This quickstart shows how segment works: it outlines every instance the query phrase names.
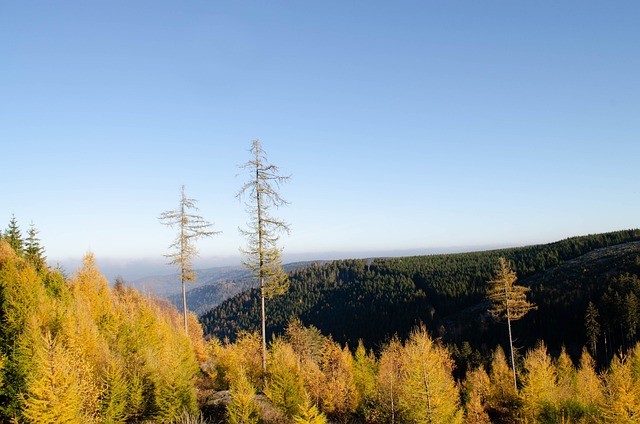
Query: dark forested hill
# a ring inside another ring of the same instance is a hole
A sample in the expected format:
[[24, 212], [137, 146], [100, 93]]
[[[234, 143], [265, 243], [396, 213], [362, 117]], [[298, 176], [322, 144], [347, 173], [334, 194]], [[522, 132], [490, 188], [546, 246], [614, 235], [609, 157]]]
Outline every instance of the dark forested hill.
[[[493, 322], [486, 313], [484, 298], [486, 281], [491, 278], [499, 257], [503, 256], [512, 262], [521, 283], [532, 288], [531, 299], [538, 304], [538, 310], [530, 313], [522, 320], [515, 323], [516, 345], [531, 346], [539, 339], [545, 339], [551, 349], [558, 349], [562, 343], [570, 349], [580, 349], [585, 343], [584, 316], [588, 302], [592, 301], [599, 309], [603, 340], [606, 331], [610, 350], [630, 341], [638, 316], [626, 312], [640, 294], [640, 284], [636, 284], [640, 268], [640, 230], [628, 230], [603, 234], [575, 237], [549, 244], [471, 253], [364, 260], [346, 260], [311, 266], [290, 272], [291, 286], [288, 292], [267, 301], [267, 324], [269, 332], [281, 332], [292, 317], [299, 317], [305, 325], [314, 325], [337, 341], [354, 346], [360, 338], [370, 347], [377, 348], [396, 333], [403, 338], [417, 323], [424, 323], [432, 333], [447, 342], [459, 344], [466, 340], [477, 350], [489, 349], [502, 340], [505, 333], [503, 324]], [[229, 299], [201, 317], [205, 332], [214, 336], [234, 338], [239, 330], [257, 330], [259, 321], [258, 291], [252, 288]], [[623, 322], [621, 315], [622, 308], [629, 317]]]
[[[188, 285], [186, 294], [187, 300], [187, 308], [198, 315], [205, 313], [218, 305], [225, 300], [256, 285], [256, 281], [245, 267], [225, 267], [197, 270], [197, 285]], [[181, 313], [183, 300], [180, 291], [181, 286], [178, 273], [164, 277], [149, 277], [137, 282], [150, 282], [157, 287], [166, 287], [165, 295]], [[295, 262], [284, 266], [285, 272], [290, 272], [308, 267], [312, 262]], [[166, 292], [170, 287], [174, 292]], [[164, 285], [158, 285], [159, 280]], [[319, 263], [326, 263], [329, 261], [322, 261]]]
[[[247, 277], [230, 280], [219, 280], [211, 282], [191, 288], [186, 291], [187, 309], [198, 315], [205, 313], [220, 304], [220, 303], [236, 294], [252, 288], [255, 284], [253, 278], [247, 275]], [[183, 298], [181, 293], [168, 295], [167, 298], [181, 313], [183, 309]]]

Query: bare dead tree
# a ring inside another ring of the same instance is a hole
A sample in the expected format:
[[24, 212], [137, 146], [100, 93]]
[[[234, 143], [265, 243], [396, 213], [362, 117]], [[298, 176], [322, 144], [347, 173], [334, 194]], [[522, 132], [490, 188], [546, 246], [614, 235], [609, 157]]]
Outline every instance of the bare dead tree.
[[266, 322], [265, 299], [285, 292], [288, 288], [288, 278], [282, 267], [281, 255], [283, 250], [278, 247], [277, 243], [282, 232], [289, 233], [289, 226], [283, 221], [272, 215], [272, 209], [289, 204], [279, 195], [279, 189], [281, 184], [288, 181], [291, 177], [279, 175], [279, 167], [268, 162], [267, 156], [259, 140], [254, 140], [250, 150], [252, 159], [240, 167], [249, 174], [249, 179], [237, 193], [237, 198], [245, 198], [246, 211], [250, 217], [246, 229], [240, 229], [241, 234], [247, 239], [247, 247], [240, 250], [246, 255], [244, 264], [253, 274], [260, 284], [261, 298], [261, 325], [263, 360], [263, 370], [266, 371]]
[[181, 200], [178, 209], [163, 212], [159, 218], [162, 224], [179, 229], [178, 233], [174, 241], [170, 246], [172, 252], [163, 256], [170, 258], [169, 264], [176, 265], [180, 272], [182, 288], [183, 306], [185, 333], [188, 335], [186, 294], [185, 282], [195, 281], [195, 274], [192, 267], [193, 258], [199, 253], [194, 243], [196, 239], [204, 237], [209, 237], [220, 233], [220, 231], [211, 231], [212, 224], [204, 220], [202, 216], [188, 212], [191, 210], [198, 210], [195, 199], [186, 198], [184, 184], [181, 188]]

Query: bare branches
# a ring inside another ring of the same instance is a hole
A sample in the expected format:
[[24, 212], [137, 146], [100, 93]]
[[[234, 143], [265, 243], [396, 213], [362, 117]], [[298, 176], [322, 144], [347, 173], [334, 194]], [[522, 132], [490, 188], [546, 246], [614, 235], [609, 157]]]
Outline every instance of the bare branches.
[[186, 292], [185, 285], [185, 281], [192, 281], [196, 278], [192, 268], [192, 263], [193, 257], [197, 256], [198, 251], [194, 244], [195, 240], [205, 237], [209, 237], [220, 233], [220, 231], [214, 231], [210, 229], [214, 226], [199, 215], [188, 212], [191, 210], [199, 210], [196, 206], [197, 201], [186, 197], [185, 192], [185, 187], [181, 186], [181, 200], [178, 209], [166, 211], [161, 214], [159, 218], [162, 224], [170, 227], [179, 229], [178, 233], [170, 247], [173, 252], [163, 255], [170, 259], [170, 264], [177, 266], [180, 271], [182, 287], [185, 330], [188, 334], [187, 323]]
[[[249, 179], [235, 195], [240, 199], [245, 199], [246, 210], [249, 216], [246, 229], [239, 229], [241, 234], [247, 239], [247, 247], [241, 250], [247, 257], [245, 265], [256, 273], [256, 277], [263, 278], [272, 276], [278, 267], [274, 265], [270, 268], [265, 265], [280, 263], [281, 250], [277, 245], [280, 234], [291, 232], [288, 224], [272, 215], [272, 209], [288, 205], [287, 201], [282, 198], [278, 190], [281, 184], [289, 180], [291, 176], [280, 176], [278, 166], [267, 163], [267, 156], [258, 140], [253, 140], [250, 152], [254, 158], [240, 167], [246, 170], [249, 175]], [[265, 283], [269, 283], [268, 277]]]
[[288, 204], [281, 196], [279, 192], [280, 185], [288, 181], [291, 177], [279, 175], [279, 168], [275, 165], [269, 164], [266, 153], [258, 140], [253, 140], [251, 149], [252, 159], [239, 168], [246, 170], [249, 177], [235, 196], [244, 201], [249, 218], [246, 229], [240, 229], [240, 233], [247, 239], [247, 247], [240, 250], [246, 257], [244, 264], [260, 282], [261, 292], [262, 335], [263, 353], [263, 368], [266, 372], [266, 348], [265, 297], [270, 297], [285, 292], [288, 288], [288, 278], [282, 267], [281, 260], [281, 249], [277, 244], [281, 233], [289, 233], [289, 226], [283, 221], [270, 214], [272, 210]]

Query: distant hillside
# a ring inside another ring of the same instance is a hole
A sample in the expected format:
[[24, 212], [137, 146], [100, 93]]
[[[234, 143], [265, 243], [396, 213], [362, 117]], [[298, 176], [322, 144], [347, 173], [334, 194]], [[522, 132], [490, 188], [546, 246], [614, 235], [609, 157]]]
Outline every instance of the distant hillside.
[[[249, 276], [244, 278], [232, 280], [220, 280], [204, 285], [200, 284], [196, 287], [191, 287], [186, 291], [187, 305], [187, 309], [199, 316], [205, 313], [236, 294], [252, 288], [255, 284], [254, 279]], [[166, 297], [181, 313], [183, 309], [183, 305], [182, 292], [170, 295]]]
[[[217, 286], [222, 282], [228, 282], [245, 279], [250, 276], [249, 272], [242, 266], [229, 266], [225, 267], [218, 267], [200, 270], [196, 270], [196, 279], [195, 283], [187, 285], [187, 290], [191, 290], [202, 286], [211, 285]], [[165, 275], [145, 277], [128, 283], [133, 287], [142, 292], [151, 292], [160, 296], [169, 297], [176, 294], [181, 293], [181, 285], [179, 273]]]
[[[493, 321], [487, 315], [484, 300], [486, 281], [491, 278], [499, 257], [503, 256], [512, 261], [521, 283], [532, 288], [531, 298], [540, 307], [515, 324], [516, 344], [525, 347], [533, 346], [538, 339], [546, 339], [550, 348], [558, 350], [563, 342], [572, 350], [579, 350], [585, 344], [584, 315], [587, 303], [592, 300], [600, 309], [603, 332], [608, 329], [608, 349], [612, 350], [628, 341], [629, 331], [616, 315], [621, 316], [622, 298], [629, 295], [640, 270], [640, 230], [629, 230], [610, 233], [576, 237], [549, 244], [471, 253], [365, 260], [345, 260], [311, 266], [291, 273], [291, 288], [286, 294], [269, 300], [267, 304], [268, 332], [281, 332], [292, 317], [299, 317], [305, 325], [314, 325], [337, 341], [355, 346], [359, 338], [368, 346], [376, 348], [395, 334], [404, 338], [415, 324], [423, 323], [436, 335], [451, 343], [469, 342], [473, 348], [487, 352], [505, 337], [504, 325]], [[257, 330], [259, 321], [258, 291], [253, 289], [237, 294], [200, 318], [206, 333], [220, 337], [234, 337], [239, 330]], [[640, 283], [636, 295], [640, 297]]]
[[[199, 315], [205, 313], [236, 294], [254, 287], [257, 283], [245, 267], [221, 267], [195, 271], [197, 275], [196, 283], [187, 285], [187, 309]], [[179, 273], [166, 276], [156, 277], [150, 277], [134, 282], [133, 286], [149, 284], [153, 287], [158, 287], [161, 291], [149, 290], [170, 300], [178, 309], [182, 312], [182, 294]], [[305, 268], [313, 262], [296, 262], [284, 265], [285, 271], [289, 272]], [[320, 261], [321, 264], [328, 261]]]

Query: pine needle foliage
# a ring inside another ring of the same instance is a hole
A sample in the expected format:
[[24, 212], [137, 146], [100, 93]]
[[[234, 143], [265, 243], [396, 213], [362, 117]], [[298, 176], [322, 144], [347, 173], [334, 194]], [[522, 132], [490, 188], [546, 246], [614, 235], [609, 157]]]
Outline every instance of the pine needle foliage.
[[9, 243], [10, 247], [14, 250], [16, 254], [20, 255], [23, 253], [24, 243], [23, 237], [16, 218], [13, 214], [3, 235], [3, 238]]
[[38, 271], [39, 271], [46, 267], [46, 257], [44, 254], [45, 249], [41, 244], [38, 235], [39, 231], [35, 227], [32, 222], [27, 232], [27, 238], [25, 241], [24, 255], [26, 259], [32, 263]]
[[596, 306], [590, 301], [589, 302], [585, 313], [584, 322], [585, 328], [585, 332], [589, 347], [593, 356], [597, 356], [597, 349], [596, 351], [597, 342], [601, 332], [601, 327], [598, 321], [599, 317], [599, 312]]
[[245, 199], [246, 210], [250, 218], [246, 229], [240, 229], [241, 234], [247, 239], [247, 247], [241, 250], [246, 257], [244, 264], [253, 274], [260, 284], [263, 364], [263, 369], [266, 373], [267, 361], [265, 299], [285, 292], [288, 288], [288, 278], [282, 267], [282, 250], [278, 245], [280, 234], [284, 232], [289, 233], [289, 226], [283, 221], [272, 215], [272, 209], [287, 205], [287, 201], [282, 198], [279, 192], [280, 185], [288, 181], [290, 177], [281, 175], [278, 166], [269, 163], [266, 153], [259, 140], [254, 140], [250, 151], [252, 159], [241, 166], [249, 175], [248, 181], [241, 187], [236, 196]]
[[173, 252], [164, 255], [170, 259], [169, 263], [179, 268], [182, 287], [183, 306], [184, 328], [188, 335], [188, 315], [186, 303], [186, 292], [185, 283], [195, 281], [195, 274], [193, 270], [193, 258], [199, 253], [194, 243], [198, 238], [208, 237], [221, 233], [218, 231], [211, 231], [213, 224], [208, 222], [201, 216], [191, 212], [198, 210], [195, 199], [188, 198], [185, 193], [184, 184], [181, 188], [181, 198], [179, 206], [177, 209], [166, 211], [161, 214], [159, 218], [162, 224], [179, 230], [174, 242], [170, 246]]

